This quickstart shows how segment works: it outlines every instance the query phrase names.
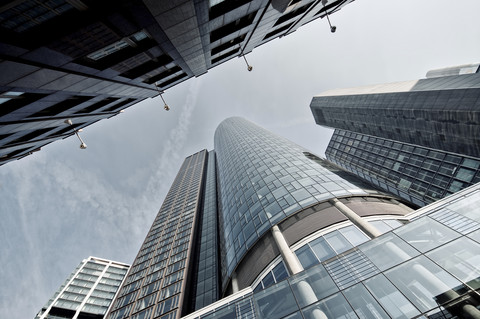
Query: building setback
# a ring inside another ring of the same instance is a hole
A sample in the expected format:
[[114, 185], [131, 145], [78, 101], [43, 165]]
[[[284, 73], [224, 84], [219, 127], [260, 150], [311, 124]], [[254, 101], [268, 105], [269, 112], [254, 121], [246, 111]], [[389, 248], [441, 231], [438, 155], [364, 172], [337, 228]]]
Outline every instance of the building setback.
[[469, 156], [480, 158], [480, 81], [479, 64], [462, 66], [431, 71], [427, 75], [426, 79], [368, 86], [364, 87], [332, 90], [323, 93], [313, 98], [310, 107], [317, 124], [324, 126], [341, 129], [402, 142]]
[[[322, 261], [344, 254], [356, 246], [402, 225], [411, 209], [399, 202], [400, 199], [382, 192], [353, 175], [300, 147], [241, 118], [229, 118], [221, 123], [215, 133], [215, 152], [201, 151], [188, 157], [183, 164], [145, 240], [107, 317], [112, 319], [129, 318], [180, 318], [194, 311], [205, 312], [216, 304], [240, 298], [239, 304], [229, 308], [255, 317], [259, 315], [251, 298], [253, 291], [260, 296], [271, 287], [287, 284], [285, 279], [296, 274], [304, 274], [306, 270]], [[307, 303], [313, 301], [310, 284], [304, 282], [302, 293]], [[287, 313], [271, 308], [266, 318], [283, 317]]]
[[89, 257], [81, 262], [47, 303], [36, 315], [35, 319], [65, 318], [76, 319], [103, 319], [120, 286], [124, 279], [129, 267], [128, 265], [94, 257]]
[[222, 0], [179, 1], [129, 0], [48, 0], [3, 1], [0, 11], [0, 165], [36, 152], [43, 146], [56, 140], [74, 135], [79, 130], [99, 120], [115, 116], [122, 110], [144, 99], [157, 96], [160, 92], [186, 80], [204, 74], [210, 69], [232, 58], [244, 56], [255, 48], [273, 39], [292, 33], [304, 24], [337, 11], [352, 1], [286, 0]]

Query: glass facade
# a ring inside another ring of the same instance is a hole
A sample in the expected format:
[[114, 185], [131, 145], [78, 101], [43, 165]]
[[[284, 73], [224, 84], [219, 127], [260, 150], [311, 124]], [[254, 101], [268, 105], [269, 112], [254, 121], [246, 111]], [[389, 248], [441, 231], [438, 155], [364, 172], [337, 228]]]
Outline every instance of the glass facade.
[[468, 156], [428, 148], [348, 131], [336, 129], [328, 146], [326, 152], [327, 159], [384, 190], [402, 198], [418, 206], [423, 206], [476, 183], [480, 181], [480, 158], [475, 158]]
[[[226, 318], [246, 318], [234, 310], [237, 304], [254, 303], [254, 315], [249, 318], [396, 318], [480, 318], [480, 299], [479, 295], [480, 281], [480, 204], [480, 184], [471, 187], [412, 214], [412, 222], [350, 249], [335, 257], [327, 259], [312, 267], [275, 284], [259, 292], [253, 292], [250, 287], [240, 292], [236, 301], [233, 296], [224, 302], [220, 301], [201, 311], [189, 315], [184, 319], [217, 318], [217, 313], [226, 307], [233, 309]], [[465, 228], [466, 220], [471, 227]], [[445, 218], [446, 211], [450, 217]]]
[[333, 90], [314, 97], [310, 106], [317, 124], [326, 126], [399, 141], [454, 153], [463, 154], [474, 157], [480, 157], [480, 126], [478, 125], [480, 118], [479, 108], [480, 104], [480, 73], [478, 73], [422, 79], [417, 81], [401, 82], [356, 88]]
[[196, 289], [193, 299], [196, 304], [191, 308], [197, 310], [214, 302], [219, 299], [220, 292], [219, 275], [218, 277], [219, 269], [218, 234], [217, 211], [216, 167], [215, 156], [215, 151], [210, 151], [208, 158], [208, 162], [203, 199], [202, 220], [200, 227], [198, 231], [200, 236], [198, 240], [198, 257], [197, 268], [195, 271], [195, 283], [192, 288]]
[[315, 203], [338, 197], [378, 194], [376, 190], [354, 177], [337, 174], [340, 170], [321, 160], [312, 160], [312, 155], [294, 143], [271, 133], [242, 118], [229, 118], [221, 123], [215, 133], [215, 149], [217, 156], [218, 175], [221, 197], [222, 248], [222, 279], [225, 283], [241, 259], [259, 238], [271, 229], [273, 225]]
[[127, 265], [93, 257], [89, 257], [81, 262], [78, 267], [74, 270], [64, 283], [37, 315], [35, 319], [74, 318], [86, 318], [99, 319], [103, 318], [112, 302], [129, 268]]
[[207, 163], [207, 151], [203, 150], [186, 158], [154, 222], [132, 266], [107, 318], [113, 319], [130, 318], [175, 318], [180, 316], [184, 300], [190, 288], [186, 286], [187, 276], [192, 267], [191, 258], [192, 252], [195, 248], [194, 241], [194, 231], [202, 195], [201, 188]]

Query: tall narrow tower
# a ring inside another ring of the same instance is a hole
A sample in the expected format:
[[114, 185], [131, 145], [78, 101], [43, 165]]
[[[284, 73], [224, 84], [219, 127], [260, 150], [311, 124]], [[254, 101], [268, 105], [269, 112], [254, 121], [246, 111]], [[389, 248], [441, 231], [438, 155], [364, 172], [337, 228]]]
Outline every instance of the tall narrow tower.
[[[215, 132], [215, 152], [201, 151], [186, 158], [134, 262], [107, 318], [178, 318], [245, 288], [252, 287], [260, 291], [325, 259], [337, 255], [402, 223], [396, 221], [412, 210], [397, 200], [291, 142], [273, 134], [242, 118], [229, 118], [221, 123]], [[305, 247], [310, 241], [319, 239], [320, 233], [327, 234], [325, 241], [329, 253], [314, 260]]]

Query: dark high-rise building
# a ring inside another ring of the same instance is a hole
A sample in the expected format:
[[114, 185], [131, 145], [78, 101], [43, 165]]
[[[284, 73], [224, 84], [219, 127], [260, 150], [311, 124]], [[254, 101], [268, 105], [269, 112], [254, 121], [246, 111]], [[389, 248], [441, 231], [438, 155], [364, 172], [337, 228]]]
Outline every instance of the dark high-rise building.
[[202, 0], [198, 1], [110, 0], [21, 0], [1, 2], [0, 12], [0, 165], [31, 154], [50, 142], [76, 134], [78, 130], [95, 122], [118, 114], [121, 110], [190, 78], [200, 76], [212, 68], [234, 57], [241, 57], [270, 40], [292, 33], [304, 24], [337, 11], [352, 1], [286, 0]]
[[47, 303], [38, 313], [35, 319], [80, 319], [84, 318], [95, 319], [102, 319], [104, 317], [127, 273], [129, 266], [125, 264], [94, 257], [89, 257], [81, 262]]
[[[322, 159], [293, 143], [269, 132], [241, 118], [229, 118], [221, 123], [215, 133], [215, 151], [201, 151], [186, 158], [143, 244], [107, 317], [112, 319], [129, 318], [179, 318], [195, 311], [205, 313], [216, 307], [232, 301], [223, 311], [228, 318], [283, 317], [299, 310], [283, 297], [258, 308], [251, 295], [260, 297], [277, 287], [287, 285], [286, 278], [293, 276], [312, 276], [311, 280], [324, 274], [310, 269], [319, 263], [346, 254], [355, 264], [368, 260], [353, 248], [401, 225], [406, 221], [405, 215], [412, 211], [397, 198], [386, 194], [357, 177]], [[300, 301], [302, 307], [320, 299], [312, 295], [314, 287], [306, 282], [301, 284], [305, 300]], [[363, 266], [362, 275], [378, 274], [378, 270], [369, 270], [373, 264], [369, 263]], [[215, 317], [222, 318], [221, 312], [216, 311]], [[237, 311], [241, 314], [231, 316], [231, 311]], [[328, 285], [327, 292], [335, 292]]]
[[479, 169], [480, 161], [479, 153], [480, 129], [480, 82], [479, 63], [428, 71], [426, 79], [346, 89], [331, 90], [313, 98], [310, 106], [317, 124], [333, 127], [335, 131], [326, 150], [326, 158], [336, 164], [388, 192], [400, 197], [417, 206], [424, 206], [480, 181]]
[[326, 158], [336, 164], [386, 191], [394, 194], [415, 205], [423, 206], [474, 184], [480, 182], [480, 159], [464, 155], [391, 140], [344, 130], [336, 129], [325, 152]]
[[427, 72], [427, 79], [376, 85], [355, 88], [331, 90], [314, 97], [310, 106], [317, 124], [321, 125], [422, 146], [429, 148], [480, 158], [480, 82], [479, 63]]

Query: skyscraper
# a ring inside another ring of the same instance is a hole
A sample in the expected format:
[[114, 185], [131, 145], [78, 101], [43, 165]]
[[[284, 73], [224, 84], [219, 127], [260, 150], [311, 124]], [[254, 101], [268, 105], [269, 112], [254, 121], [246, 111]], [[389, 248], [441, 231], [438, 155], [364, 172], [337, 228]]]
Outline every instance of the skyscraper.
[[461, 66], [427, 72], [427, 78], [418, 80], [368, 86], [364, 87], [332, 90], [323, 93], [313, 98], [310, 106], [317, 124], [321, 125], [422, 146], [429, 148], [480, 158], [480, 81], [479, 64]]
[[[361, 243], [402, 225], [405, 216], [412, 210], [391, 196], [362, 181], [357, 177], [322, 159], [293, 143], [269, 132], [241, 118], [229, 118], [221, 123], [215, 132], [215, 152], [201, 151], [186, 158], [132, 266], [107, 318], [178, 318], [208, 305], [223, 297], [238, 293], [244, 288], [253, 287], [257, 293], [324, 260], [346, 252]], [[247, 301], [241, 309], [254, 309]], [[304, 289], [311, 289], [307, 284]]]
[[333, 127], [335, 131], [326, 151], [327, 159], [373, 184], [415, 205], [422, 206], [437, 200], [480, 181], [478, 170], [480, 163], [478, 144], [480, 137], [480, 97], [480, 82], [479, 63], [428, 71], [427, 78], [422, 80], [376, 85], [358, 88], [333, 90], [314, 97], [310, 106], [317, 124]]
[[325, 152], [327, 159], [384, 190], [402, 198], [415, 205], [423, 206], [461, 190], [480, 181], [480, 159], [464, 155], [397, 141], [343, 130], [336, 129]]
[[89, 257], [81, 262], [47, 303], [38, 313], [35, 319], [63, 318], [78, 319], [90, 318], [91, 319], [100, 319], [104, 317], [108, 309], [127, 273], [129, 266], [125, 264], [94, 257]]
[[157, 96], [160, 92], [186, 80], [206, 73], [209, 69], [235, 57], [243, 57], [257, 47], [276, 38], [292, 33], [304, 24], [338, 11], [352, 1], [288, 0], [261, 1], [241, 0], [162, 1], [146, 0], [51, 0], [47, 1], [33, 0], [3, 1], [0, 7], [0, 164], [26, 156], [55, 140], [73, 135], [80, 129], [100, 120], [117, 115], [121, 110], [147, 98]]

